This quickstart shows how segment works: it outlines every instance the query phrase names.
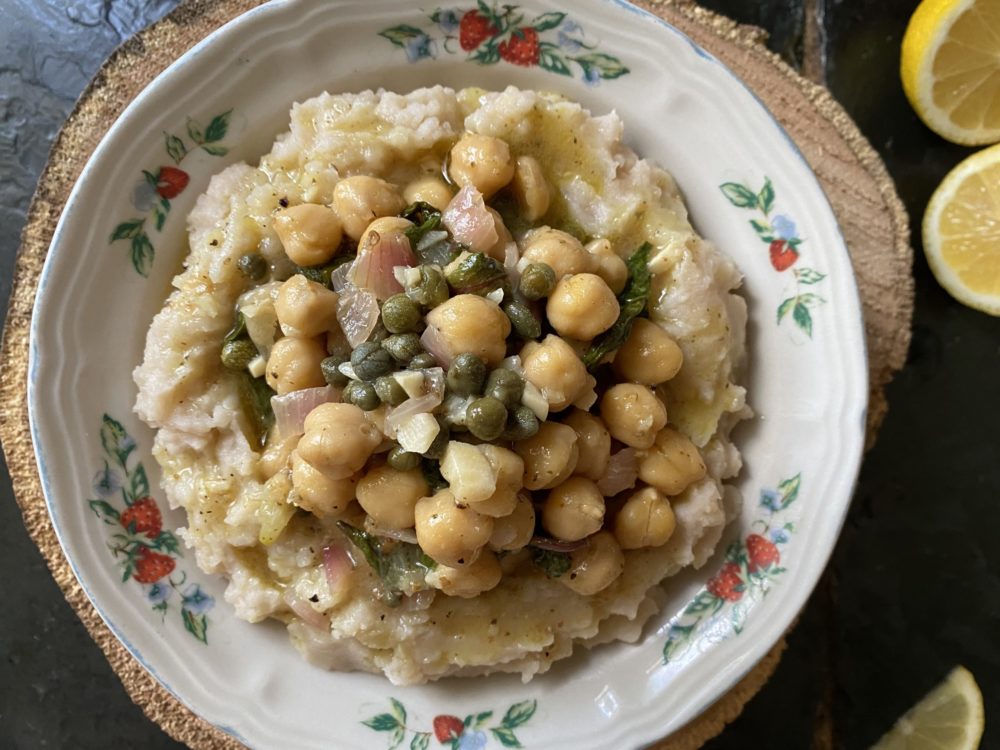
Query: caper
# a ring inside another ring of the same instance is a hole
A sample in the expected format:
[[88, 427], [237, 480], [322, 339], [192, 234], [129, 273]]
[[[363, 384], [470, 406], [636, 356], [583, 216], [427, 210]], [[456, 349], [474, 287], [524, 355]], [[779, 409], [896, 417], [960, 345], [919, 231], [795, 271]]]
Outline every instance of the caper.
[[426, 451], [422, 455], [427, 458], [431, 458], [440, 460], [443, 457], [450, 439], [450, 431], [448, 427], [440, 416], [436, 416], [440, 428], [438, 433]]
[[245, 369], [253, 359], [258, 356], [258, 352], [253, 342], [248, 339], [237, 339], [225, 343], [222, 348], [221, 353], [221, 360], [223, 365], [229, 369], [240, 370]]
[[423, 348], [420, 342], [419, 336], [415, 333], [392, 334], [382, 341], [382, 346], [397, 362], [407, 362], [423, 352]]
[[421, 463], [421, 458], [420, 454], [406, 451], [397, 445], [390, 450], [386, 460], [388, 465], [398, 471], [408, 471], [417, 468]]
[[424, 352], [412, 358], [408, 364], [408, 369], [427, 369], [437, 367], [438, 363], [435, 357], [431, 353]]
[[499, 401], [507, 408], [512, 408], [520, 404], [524, 389], [524, 379], [515, 372], [506, 368], [497, 368], [490, 372], [483, 394]]
[[327, 337], [327, 352], [329, 356], [337, 358], [339, 362], [349, 361], [352, 353], [352, 348], [350, 344], [345, 338], [337, 337], [331, 335]]
[[380, 318], [366, 340], [380, 345], [390, 334]]
[[471, 353], [463, 353], [455, 357], [447, 374], [446, 382], [448, 387], [455, 393], [462, 396], [474, 395], [481, 392], [486, 376], [486, 366], [481, 358]]
[[538, 432], [540, 426], [537, 417], [529, 407], [520, 405], [513, 407], [509, 413], [506, 426], [501, 436], [504, 440], [513, 441], [524, 440], [533, 436]]
[[447, 282], [441, 269], [433, 265], [423, 265], [419, 266], [420, 274], [420, 281], [416, 286], [407, 291], [407, 296], [427, 308], [433, 308], [445, 302], [449, 297], [449, 291]]
[[372, 381], [381, 376], [390, 373], [394, 368], [394, 363], [391, 355], [376, 342], [367, 341], [360, 344], [351, 354], [351, 364], [357, 377], [365, 381]]
[[449, 483], [444, 478], [440, 470], [440, 465], [437, 460], [429, 459], [424, 459], [421, 463], [421, 472], [432, 493], [435, 493], [448, 487]]
[[554, 270], [548, 265], [544, 263], [534, 263], [528, 265], [522, 273], [519, 285], [519, 292], [527, 299], [533, 301], [546, 297], [551, 293], [555, 286], [556, 278]]
[[416, 330], [422, 320], [422, 314], [420, 305], [405, 294], [400, 293], [391, 296], [384, 301], [381, 313], [383, 323], [388, 332], [398, 334]]
[[370, 411], [377, 408], [381, 402], [374, 388], [370, 383], [352, 380], [345, 387], [342, 394], [343, 401], [354, 405], [365, 411]]
[[392, 406], [397, 406], [407, 399], [408, 395], [396, 379], [390, 375], [381, 377], [375, 380], [374, 385], [375, 391], [382, 402]]
[[512, 300], [503, 304], [502, 309], [511, 322], [513, 330], [523, 339], [528, 340], [537, 339], [541, 333], [541, 326], [539, 321], [534, 315], [526, 304], [516, 300]]
[[337, 368], [345, 360], [335, 356], [330, 356], [322, 360], [321, 365], [321, 370], [325, 381], [331, 386], [342, 387], [346, 385], [349, 379]]
[[495, 398], [488, 396], [474, 400], [468, 407], [466, 414], [466, 425], [471, 433], [478, 438], [489, 441], [494, 440], [500, 436], [505, 429], [507, 417], [507, 410], [502, 402]]
[[269, 266], [266, 260], [258, 253], [246, 253], [237, 260], [237, 267], [239, 271], [251, 280], [259, 280], [263, 278], [269, 270]]

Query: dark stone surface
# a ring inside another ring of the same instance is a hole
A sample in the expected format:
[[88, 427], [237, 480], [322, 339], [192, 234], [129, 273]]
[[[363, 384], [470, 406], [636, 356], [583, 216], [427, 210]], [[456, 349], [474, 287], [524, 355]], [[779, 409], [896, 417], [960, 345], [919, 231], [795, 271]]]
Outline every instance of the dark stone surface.
[[[745, 748], [864, 748], [957, 662], [971, 667], [984, 691], [988, 718], [1000, 707], [1000, 580], [1000, 549], [992, 534], [1000, 518], [1000, 445], [993, 425], [1000, 415], [1000, 321], [961, 307], [938, 287], [918, 251], [915, 267], [917, 302], [913, 348], [906, 368], [889, 388], [890, 412], [876, 446], [866, 459], [851, 513], [831, 566], [789, 640], [789, 648], [774, 678], [709, 750]], [[0, 480], [0, 560], [5, 571], [0, 588], [5, 607], [0, 622], [0, 748], [179, 748], [136, 709], [61, 595], [24, 530], [5, 472]], [[33, 187], [57, 130], [92, 75], [119, 42], [173, 7], [176, 0], [0, 0], [0, 299], [7, 299], [18, 238]], [[919, 220], [928, 197], [943, 175], [970, 150], [948, 144], [927, 131], [907, 106], [897, 79], [899, 42], [916, 0], [707, 0], [705, 6], [772, 31], [771, 47], [799, 66], [810, 56], [824, 66], [828, 84], [884, 158], [913, 217], [914, 245], [919, 248]], [[806, 50], [804, 25], [809, 12], [822, 17], [821, 49]], [[988, 727], [982, 747], [1000, 742]]]

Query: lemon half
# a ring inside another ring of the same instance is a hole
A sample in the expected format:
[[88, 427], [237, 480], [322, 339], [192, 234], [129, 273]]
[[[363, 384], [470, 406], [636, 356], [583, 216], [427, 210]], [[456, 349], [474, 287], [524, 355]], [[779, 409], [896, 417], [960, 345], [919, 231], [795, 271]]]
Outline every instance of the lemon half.
[[923, 0], [911, 18], [902, 42], [901, 73], [904, 90], [912, 106], [927, 126], [946, 139], [960, 144], [973, 145], [1000, 142], [1000, 3], [995, 0]]

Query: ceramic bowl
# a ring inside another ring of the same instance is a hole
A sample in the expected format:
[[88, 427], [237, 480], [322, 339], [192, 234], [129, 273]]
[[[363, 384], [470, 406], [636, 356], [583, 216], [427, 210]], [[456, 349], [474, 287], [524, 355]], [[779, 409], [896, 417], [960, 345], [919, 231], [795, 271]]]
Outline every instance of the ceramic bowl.
[[[783, 634], [808, 598], [831, 552], [851, 497], [862, 448], [867, 388], [863, 330], [851, 263], [832, 211], [812, 172], [787, 135], [737, 76], [675, 29], [644, 11], [615, 0], [579, 0], [564, 12], [545, 0], [514, 0], [499, 26], [475, 22], [473, 1], [439, 7], [397, 2], [286, 0], [257, 8], [219, 30], [174, 63], [133, 102], [97, 148], [66, 205], [42, 275], [32, 327], [29, 398], [34, 442], [48, 507], [65, 553], [88, 596], [122, 643], [163, 685], [195, 712], [254, 748], [524, 747], [558, 749], [637, 747], [673, 732], [704, 710], [745, 674]], [[375, 675], [328, 673], [305, 664], [277, 623], [251, 625], [237, 619], [223, 599], [223, 581], [201, 573], [172, 532], [185, 518], [165, 505], [151, 451], [152, 433], [134, 417], [132, 370], [141, 359], [145, 332], [185, 254], [185, 217], [213, 173], [238, 160], [257, 160], [285, 128], [290, 104], [318, 93], [382, 87], [403, 91], [434, 83], [555, 90], [601, 113], [615, 109], [623, 116], [628, 143], [675, 174], [698, 230], [737, 261], [750, 311], [748, 389], [756, 417], [735, 433], [746, 463], [738, 482], [746, 503], [709, 564], [668, 581], [666, 605], [636, 645], [614, 644], [580, 652], [526, 685], [510, 675], [446, 681], [402, 689]]]

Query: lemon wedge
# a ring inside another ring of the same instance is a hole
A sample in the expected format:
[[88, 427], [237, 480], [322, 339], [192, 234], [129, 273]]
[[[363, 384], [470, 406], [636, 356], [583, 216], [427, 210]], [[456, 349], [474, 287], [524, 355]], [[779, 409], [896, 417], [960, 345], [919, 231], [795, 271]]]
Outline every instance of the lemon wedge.
[[912, 106], [927, 126], [943, 137], [956, 143], [972, 145], [1000, 142], [1000, 4], [994, 0], [924, 0], [913, 14], [903, 38], [901, 62], [901, 74], [904, 90]]
[[871, 750], [977, 750], [984, 727], [983, 699], [979, 688], [970, 672], [959, 665], [937, 686], [903, 716], [894, 726]]
[[1000, 144], [981, 151], [964, 160], [949, 173], [935, 191], [926, 209], [923, 221], [923, 247], [930, 266], [939, 283], [954, 297], [964, 304], [992, 315], [1000, 315]]

